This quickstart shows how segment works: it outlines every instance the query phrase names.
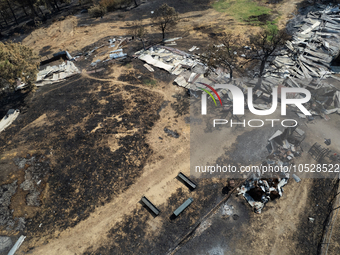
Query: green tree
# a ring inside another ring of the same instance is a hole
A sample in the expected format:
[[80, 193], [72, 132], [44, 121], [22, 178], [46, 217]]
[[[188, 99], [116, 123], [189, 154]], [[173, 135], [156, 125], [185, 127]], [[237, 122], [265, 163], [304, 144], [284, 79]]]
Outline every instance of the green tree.
[[10, 42], [5, 44], [0, 41], [0, 95], [15, 90], [18, 84], [18, 80], [21, 80], [22, 82], [27, 84], [28, 88], [33, 88], [37, 76], [39, 63], [39, 58], [30, 48], [19, 43], [14, 43]]
[[172, 28], [178, 23], [178, 12], [176, 12], [174, 7], [171, 7], [166, 4], [164, 4], [158, 8], [154, 13], [152, 18], [154, 23], [162, 32], [163, 42], [165, 38], [165, 33]]

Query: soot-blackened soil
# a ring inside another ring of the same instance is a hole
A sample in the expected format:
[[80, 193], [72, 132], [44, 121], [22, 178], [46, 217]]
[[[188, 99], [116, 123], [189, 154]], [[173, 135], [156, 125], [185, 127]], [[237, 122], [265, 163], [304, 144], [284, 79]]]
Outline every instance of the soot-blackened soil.
[[[158, 207], [161, 211], [160, 215], [155, 218], [151, 215], [149, 211], [141, 205], [136, 208], [132, 213], [126, 216], [122, 221], [108, 232], [106, 244], [95, 250], [90, 247], [83, 255], [108, 255], [115, 254], [119, 255], [138, 254], [144, 255], [145, 254], [154, 255], [167, 254], [167, 252], [177, 246], [184, 236], [194, 227], [196, 223], [221, 201], [224, 195], [222, 193], [223, 183], [210, 179], [197, 179], [193, 180], [198, 184], [198, 188], [191, 192], [184, 186], [168, 197], [166, 202]], [[184, 210], [176, 219], [169, 219], [173, 212], [177, 208], [191, 196], [194, 200], [191, 205]], [[157, 227], [159, 222], [161, 222], [161, 227]]]
[[88, 217], [95, 207], [104, 204], [118, 194], [123, 192], [141, 175], [144, 164], [152, 152], [145, 140], [145, 136], [159, 117], [157, 113], [162, 101], [161, 96], [148, 90], [134, 86], [124, 85], [117, 85], [108, 81], [84, 78], [79, 74], [64, 82], [43, 87], [38, 89], [29, 105], [29, 109], [25, 114], [21, 114], [11, 127], [4, 132], [0, 134], [0, 156], [9, 151], [16, 151], [18, 156], [25, 155], [30, 151], [35, 151], [47, 156], [51, 162], [51, 171], [47, 180], [43, 203], [39, 211], [33, 218], [28, 220], [25, 232], [28, 241], [33, 237], [39, 237], [53, 232], [57, 229], [63, 229], [74, 226], [82, 220]]

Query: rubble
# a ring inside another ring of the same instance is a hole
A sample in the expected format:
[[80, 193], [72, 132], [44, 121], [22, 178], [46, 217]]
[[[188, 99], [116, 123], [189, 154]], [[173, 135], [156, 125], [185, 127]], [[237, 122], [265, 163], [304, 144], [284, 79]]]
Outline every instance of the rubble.
[[0, 124], [0, 133], [2, 132], [14, 122], [18, 116], [20, 112], [18, 111], [20, 110], [9, 109], [5, 117], [1, 119]]
[[0, 186], [0, 225], [5, 226], [9, 224], [13, 226], [15, 222], [11, 223], [12, 220], [11, 211], [9, 208], [11, 201], [12, 196], [15, 194], [18, 186], [17, 184], [17, 180], [13, 182], [13, 183]]
[[[323, 9], [308, 13], [302, 20], [302, 23], [294, 35], [292, 41], [287, 41], [286, 45], [266, 68], [265, 73], [260, 80], [260, 90], [255, 92], [259, 100], [254, 106], [258, 109], [268, 110], [273, 87], [298, 87], [308, 88], [312, 94], [312, 98], [307, 109], [311, 112], [313, 116], [306, 116], [297, 109], [296, 113], [298, 117], [309, 121], [314, 119], [314, 116], [319, 116], [325, 120], [329, 120], [329, 114], [336, 113], [340, 114], [340, 93], [339, 89], [333, 86], [332, 83], [339, 83], [340, 79], [333, 72], [336, 68], [332, 67], [332, 61], [339, 56], [340, 51], [340, 47], [338, 43], [340, 36], [340, 8], [332, 6], [324, 6]], [[189, 54], [174, 48], [157, 45], [146, 50], [142, 50], [135, 53], [135, 56], [149, 64], [167, 71], [172, 74], [178, 76], [173, 80], [177, 85], [188, 89], [191, 91], [198, 91], [202, 83], [210, 85], [214, 88], [215, 84], [226, 84], [231, 83], [237, 86], [247, 93], [246, 87], [254, 87], [259, 81], [252, 79], [247, 80], [243, 78], [230, 81], [228, 73], [221, 69], [216, 69], [205, 78], [207, 67], [201, 63], [199, 56]], [[220, 97], [225, 101], [224, 105], [231, 104], [231, 94], [227, 91], [223, 89], [216, 89]], [[190, 52], [194, 51], [198, 47], [194, 46], [188, 50]], [[298, 93], [291, 97], [302, 97]], [[222, 47], [225, 45], [216, 45], [216, 47]], [[251, 49], [247, 45], [245, 49]]]
[[265, 178], [261, 177], [260, 171], [256, 174], [253, 174], [252, 177], [248, 178], [244, 184], [238, 189], [238, 195], [243, 195], [247, 201], [254, 209], [255, 213], [261, 213], [262, 210], [267, 202], [274, 200], [281, 197], [283, 192], [283, 187], [288, 183], [289, 175], [282, 174], [269, 178]]
[[234, 209], [232, 205], [228, 205], [226, 202], [222, 207], [222, 216], [227, 217], [231, 216], [232, 214], [233, 216], [234, 210]]
[[24, 164], [26, 166], [25, 175], [25, 181], [20, 184], [20, 188], [26, 191], [30, 191], [26, 197], [26, 204], [30, 206], [40, 206], [40, 191], [38, 187], [42, 179], [47, 175], [50, 170], [48, 161], [44, 161], [44, 156], [38, 157], [33, 156], [29, 159], [20, 158], [16, 159], [15, 163], [20, 167]]
[[[220, 84], [229, 82], [229, 74], [224, 73], [222, 70], [217, 70], [216, 73], [209, 75], [209, 77], [205, 77], [204, 74], [206, 73], [207, 67], [203, 64], [201, 62], [198, 56], [192, 55], [180, 50], [166, 46], [156, 45], [146, 50], [142, 50], [135, 53], [136, 57], [150, 65], [154, 66], [167, 71], [172, 74], [177, 76], [174, 81], [178, 85], [185, 88], [189, 89], [193, 91], [198, 91], [202, 83], [209, 84], [222, 83]], [[193, 50], [198, 48], [194, 46]], [[223, 93], [227, 93], [225, 90]]]
[[44, 85], [62, 81], [66, 78], [70, 77], [76, 74], [80, 73], [79, 69], [75, 66], [73, 62], [69, 61], [67, 61], [57, 66], [48, 66], [43, 70], [39, 71], [37, 75], [36, 87], [37, 86], [44, 86]]
[[26, 204], [29, 206], [40, 206], [40, 198], [41, 188], [39, 187], [41, 180], [45, 178], [50, 171], [49, 161], [45, 160], [45, 156], [34, 156], [27, 158], [15, 158], [14, 162], [20, 170], [25, 168], [25, 181], [18, 185], [17, 180], [10, 184], [7, 184], [0, 186], [0, 226], [6, 226], [6, 231], [21, 231], [25, 229], [26, 220], [25, 217], [13, 218], [13, 212], [10, 208], [11, 200], [12, 196], [16, 193], [19, 185], [19, 188], [25, 191], [29, 191], [26, 197]]
[[[297, 127], [290, 127], [282, 131], [278, 130], [269, 138], [267, 147], [270, 154], [267, 156], [266, 161], [263, 162], [257, 172], [252, 174], [238, 190], [238, 195], [242, 194], [247, 201], [254, 209], [255, 213], [261, 213], [262, 210], [267, 202], [282, 197], [283, 193], [283, 187], [288, 183], [289, 177], [288, 171], [284, 171], [285, 167], [288, 168], [289, 164], [292, 164], [293, 159], [301, 155], [302, 149], [300, 146], [305, 137], [305, 132]], [[300, 182], [301, 180], [297, 175], [293, 174], [292, 177], [296, 182]], [[277, 170], [271, 171], [264, 171], [265, 167], [267, 170], [270, 167]]]

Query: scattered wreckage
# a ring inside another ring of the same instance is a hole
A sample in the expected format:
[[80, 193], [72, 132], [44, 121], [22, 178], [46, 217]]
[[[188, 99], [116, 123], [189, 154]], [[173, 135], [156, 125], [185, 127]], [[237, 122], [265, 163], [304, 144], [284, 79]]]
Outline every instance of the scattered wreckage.
[[76, 74], [80, 73], [79, 69], [76, 67], [74, 63], [70, 61], [66, 61], [59, 65], [52, 66], [48, 66], [37, 74], [37, 79], [36, 83], [35, 83], [37, 87], [43, 86], [47, 84], [51, 84], [57, 82], [63, 81], [63, 80]]
[[0, 124], [0, 133], [6, 129], [8, 127], [15, 121], [18, 116], [20, 112], [19, 110], [9, 109], [6, 115], [6, 116], [1, 119]]
[[[253, 92], [258, 100], [254, 107], [261, 110], [265, 110], [270, 108], [270, 100], [273, 87], [279, 87], [308, 88], [312, 94], [312, 99], [308, 107], [313, 116], [309, 116], [297, 110], [296, 113], [300, 118], [307, 118], [311, 121], [315, 115], [328, 120], [331, 113], [340, 113], [340, 94], [339, 87], [332, 85], [339, 83], [340, 78], [334, 75], [335, 71], [340, 69], [333, 66], [332, 63], [338, 58], [340, 51], [339, 38], [340, 40], [340, 10], [339, 6], [321, 6], [319, 10], [307, 14], [303, 21], [296, 25], [298, 29], [294, 35], [292, 41], [287, 41], [286, 45], [266, 68], [265, 73], [261, 79], [236, 79], [230, 81], [230, 76], [221, 69], [216, 69], [215, 72], [205, 76], [207, 68], [200, 60], [199, 55], [193, 55], [171, 47], [157, 45], [144, 50], [136, 52], [134, 56], [147, 63], [145, 66], [151, 72], [155, 71], [150, 66], [150, 65], [167, 71], [172, 74], [177, 76], [174, 81], [179, 86], [186, 88], [190, 91], [198, 91], [202, 83], [209, 85], [215, 88], [215, 84], [232, 84], [238, 86], [247, 95], [246, 87], [255, 87], [260, 81], [260, 87]], [[225, 89], [215, 89], [224, 102], [225, 107], [231, 107], [232, 101], [232, 96], [230, 92]], [[291, 97], [298, 98], [303, 97], [298, 92]], [[191, 52], [198, 47], [195, 46], [188, 50]], [[217, 99], [217, 95], [213, 96]]]
[[261, 176], [258, 172], [258, 174], [253, 174], [253, 176], [246, 181], [238, 190], [238, 195], [243, 195], [246, 200], [254, 209], [255, 213], [261, 213], [262, 210], [266, 203], [270, 201], [270, 200], [274, 200], [282, 196], [283, 191], [283, 187], [288, 183], [289, 176], [283, 174], [269, 178], [261, 178]]
[[[267, 148], [269, 153], [266, 160], [261, 165], [256, 172], [252, 174], [238, 190], [238, 195], [242, 195], [253, 208], [256, 213], [261, 213], [262, 210], [267, 202], [280, 198], [283, 194], [283, 188], [288, 182], [290, 175], [284, 168], [288, 168], [295, 157], [299, 157], [301, 155], [302, 149], [300, 145], [305, 137], [304, 131], [297, 127], [291, 127], [285, 129], [283, 132], [279, 130], [274, 133], [275, 134], [268, 139], [268, 144]], [[296, 174], [292, 174], [293, 179], [297, 182], [302, 181]]]

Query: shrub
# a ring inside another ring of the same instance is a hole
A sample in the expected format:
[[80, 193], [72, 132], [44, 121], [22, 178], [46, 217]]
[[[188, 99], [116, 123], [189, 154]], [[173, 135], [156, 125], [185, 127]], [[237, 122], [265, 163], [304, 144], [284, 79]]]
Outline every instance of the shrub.
[[98, 5], [96, 5], [92, 6], [88, 11], [90, 16], [91, 17], [95, 18], [102, 17], [105, 15], [106, 11], [106, 7]]
[[21, 43], [14, 43], [10, 42], [3, 44], [5, 43], [0, 42], [0, 96], [5, 93], [10, 92], [15, 90], [20, 80], [27, 85], [28, 88], [33, 88], [37, 76], [39, 63], [39, 58], [30, 48], [20, 44]]

